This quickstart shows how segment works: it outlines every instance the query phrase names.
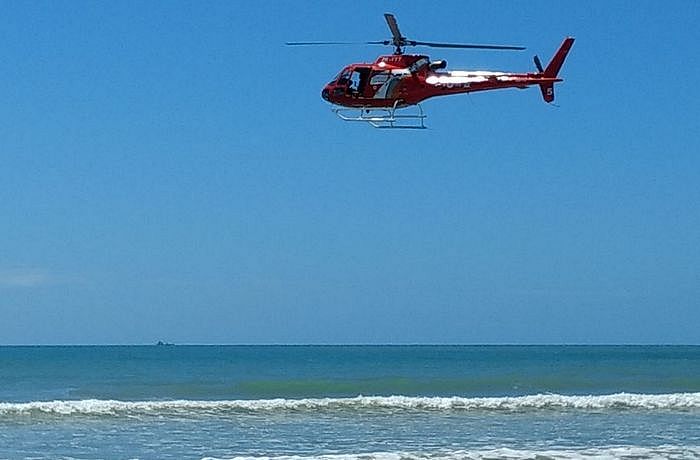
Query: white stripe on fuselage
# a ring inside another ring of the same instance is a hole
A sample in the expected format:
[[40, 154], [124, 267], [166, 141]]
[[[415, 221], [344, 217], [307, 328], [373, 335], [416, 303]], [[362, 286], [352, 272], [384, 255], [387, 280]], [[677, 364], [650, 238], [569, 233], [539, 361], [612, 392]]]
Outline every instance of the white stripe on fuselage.
[[476, 71], [453, 71], [449, 72], [432, 74], [426, 78], [426, 83], [437, 86], [448, 85], [467, 85], [473, 83], [485, 82], [494, 78], [498, 81], [509, 81], [515, 79], [504, 72]]

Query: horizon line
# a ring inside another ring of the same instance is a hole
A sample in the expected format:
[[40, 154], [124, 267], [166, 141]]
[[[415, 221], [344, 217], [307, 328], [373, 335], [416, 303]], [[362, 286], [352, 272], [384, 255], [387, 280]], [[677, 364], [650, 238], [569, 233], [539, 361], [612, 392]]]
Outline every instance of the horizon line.
[[40, 344], [18, 343], [0, 344], [0, 347], [183, 347], [187, 346], [194, 347], [224, 346], [237, 347], [493, 347], [519, 347], [563, 346], [580, 347], [636, 347], [653, 346], [658, 347], [687, 346], [698, 347], [700, 343], [582, 343], [578, 342], [562, 343], [511, 343], [507, 342], [499, 343], [432, 343], [428, 342], [422, 343], [417, 342], [395, 343], [366, 343], [358, 342], [336, 343], [279, 343], [275, 342], [259, 343], [209, 343], [187, 342], [180, 343], [168, 342], [151, 342], [147, 343], [52, 343]]

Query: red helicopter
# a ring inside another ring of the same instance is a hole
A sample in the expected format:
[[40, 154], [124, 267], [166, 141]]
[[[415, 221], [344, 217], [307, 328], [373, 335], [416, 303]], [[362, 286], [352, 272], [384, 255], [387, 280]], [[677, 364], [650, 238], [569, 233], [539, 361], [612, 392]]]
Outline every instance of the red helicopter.
[[[392, 35], [392, 40], [361, 42], [361, 44], [393, 45], [395, 53], [378, 57], [374, 63], [361, 63], [348, 65], [322, 90], [321, 97], [336, 106], [333, 110], [342, 120], [365, 122], [377, 128], [403, 128], [424, 129], [425, 114], [419, 103], [431, 97], [508, 88], [524, 89], [532, 85], [539, 85], [545, 102], [551, 103], [554, 99], [554, 83], [564, 81], [557, 76], [574, 41], [571, 37], [565, 39], [545, 69], [539, 58], [534, 55], [534, 62], [538, 72], [514, 73], [491, 71], [446, 71], [447, 62], [443, 60], [431, 61], [427, 55], [403, 54], [406, 46], [424, 46], [436, 48], [450, 48], [508, 50], [525, 50], [518, 46], [439, 43], [410, 40], [401, 35], [394, 14], [384, 13], [385, 18]], [[329, 45], [352, 44], [347, 42], [288, 42], [287, 45]], [[417, 107], [417, 112], [407, 113], [398, 110], [413, 106]]]

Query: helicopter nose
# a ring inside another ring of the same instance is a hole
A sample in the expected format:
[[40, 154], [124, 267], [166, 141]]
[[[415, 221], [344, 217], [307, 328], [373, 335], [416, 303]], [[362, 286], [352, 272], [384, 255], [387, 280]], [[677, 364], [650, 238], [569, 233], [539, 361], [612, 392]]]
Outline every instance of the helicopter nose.
[[321, 97], [325, 100], [330, 102], [329, 95], [330, 93], [328, 88], [326, 87], [322, 90], [321, 95]]

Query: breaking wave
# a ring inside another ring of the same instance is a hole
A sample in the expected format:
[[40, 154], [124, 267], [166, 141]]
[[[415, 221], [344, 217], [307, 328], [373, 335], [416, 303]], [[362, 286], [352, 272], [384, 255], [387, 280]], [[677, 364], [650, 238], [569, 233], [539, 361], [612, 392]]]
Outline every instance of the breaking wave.
[[501, 448], [493, 449], [428, 452], [383, 452], [340, 454], [309, 456], [269, 456], [218, 458], [212, 457], [206, 457], [201, 460], [488, 460], [500, 459], [517, 460], [534, 460], [594, 459], [598, 460], [619, 459], [633, 459], [637, 460], [652, 459], [695, 459], [700, 458], [700, 447], [674, 446], [644, 447], [630, 446], [576, 449], [562, 449], [536, 450]]
[[268, 399], [246, 400], [170, 400], [136, 401], [103, 400], [97, 399], [41, 401], [18, 403], [0, 403], [0, 416], [49, 414], [62, 415], [113, 415], [208, 414], [219, 414], [231, 412], [314, 411], [391, 410], [446, 411], [520, 411], [543, 410], [613, 410], [618, 409], [679, 410], [700, 409], [700, 392], [696, 393], [646, 394], [621, 393], [606, 395], [572, 396], [552, 394], [543, 394], [513, 397], [481, 397], [471, 398], [459, 397], [359, 396], [351, 398]]

